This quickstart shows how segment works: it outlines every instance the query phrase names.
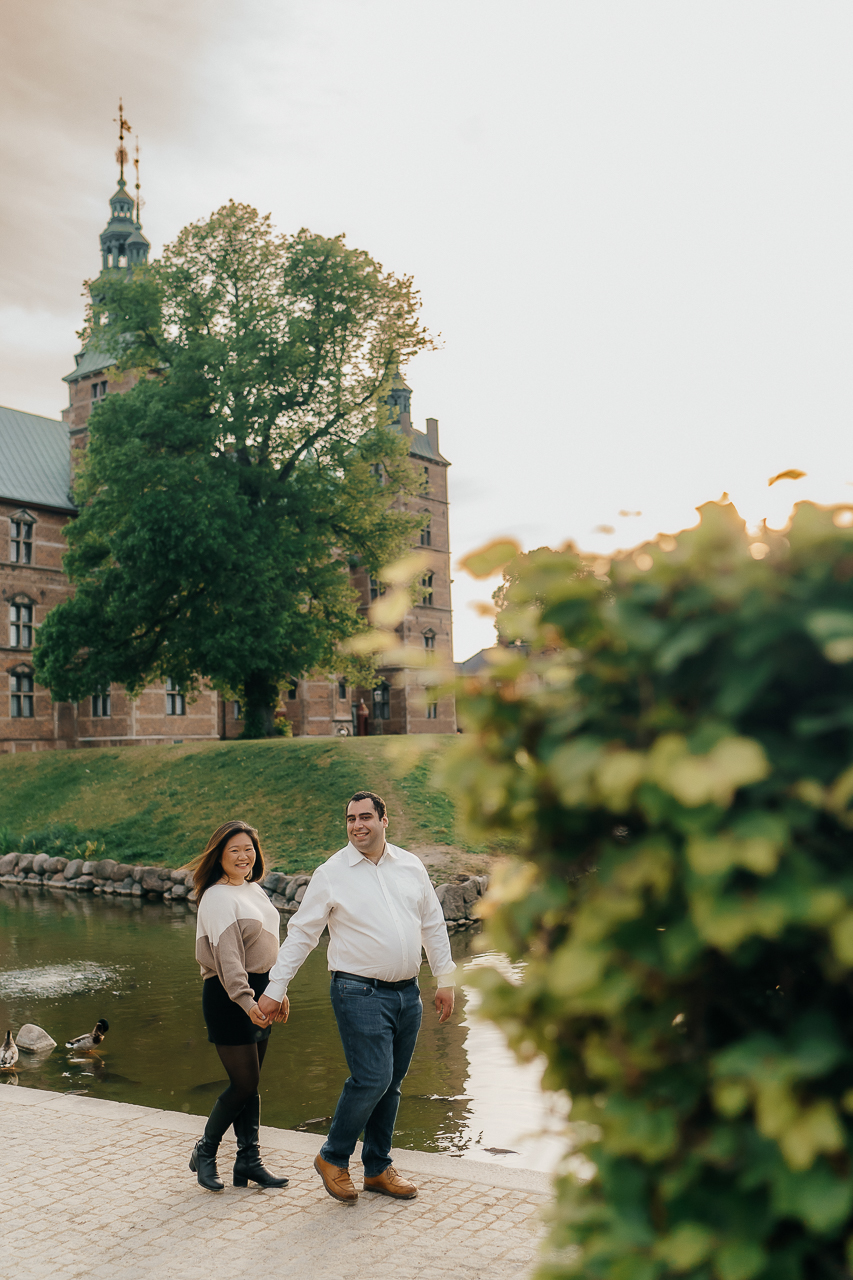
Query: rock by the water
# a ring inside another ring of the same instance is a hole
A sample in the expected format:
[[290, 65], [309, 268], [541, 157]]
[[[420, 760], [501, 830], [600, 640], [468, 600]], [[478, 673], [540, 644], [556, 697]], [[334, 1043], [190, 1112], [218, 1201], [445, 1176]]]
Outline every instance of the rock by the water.
[[65, 879], [69, 881], [77, 879], [83, 872], [83, 868], [84, 864], [82, 859], [72, 859], [66, 866], [63, 873]]
[[36, 1053], [48, 1051], [55, 1047], [57, 1042], [50, 1037], [48, 1033], [35, 1024], [25, 1024], [19, 1030], [16, 1037], [18, 1048], [32, 1053]]
[[173, 883], [172, 889], [171, 891], [173, 899], [181, 899], [187, 897], [189, 890], [185, 884]]
[[33, 858], [32, 871], [36, 874], [43, 875], [50, 860], [50, 856], [44, 853], [39, 853]]
[[441, 904], [444, 917], [446, 921], [457, 921], [465, 918], [467, 913], [462, 886], [457, 884], [447, 884], [438, 886], [436, 893]]
[[0, 875], [4, 875], [9, 874], [14, 871], [20, 854], [16, 852], [10, 852], [0, 858]]

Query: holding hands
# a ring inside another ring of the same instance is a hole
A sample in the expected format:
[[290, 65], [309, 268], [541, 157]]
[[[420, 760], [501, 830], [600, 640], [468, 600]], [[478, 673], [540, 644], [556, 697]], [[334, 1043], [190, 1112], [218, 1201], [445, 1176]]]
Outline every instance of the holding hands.
[[272, 1023], [283, 1023], [287, 1021], [289, 1014], [289, 1001], [286, 994], [280, 1003], [262, 994], [250, 1013], [251, 1020], [264, 1028]]

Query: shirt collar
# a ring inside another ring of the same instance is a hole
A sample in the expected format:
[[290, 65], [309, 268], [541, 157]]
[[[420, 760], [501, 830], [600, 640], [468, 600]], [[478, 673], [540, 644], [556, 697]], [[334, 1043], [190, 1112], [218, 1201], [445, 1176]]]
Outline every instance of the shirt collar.
[[[347, 849], [349, 866], [353, 866], [362, 860], [367, 861], [372, 861], [366, 858], [351, 842], [348, 842]], [[386, 841], [385, 852], [391, 858], [396, 860], [397, 854], [395, 847]]]

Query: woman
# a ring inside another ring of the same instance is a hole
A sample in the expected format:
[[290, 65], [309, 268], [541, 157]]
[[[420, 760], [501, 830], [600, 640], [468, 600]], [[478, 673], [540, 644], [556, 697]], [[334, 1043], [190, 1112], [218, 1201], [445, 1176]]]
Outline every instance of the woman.
[[[238, 1149], [233, 1174], [234, 1186], [246, 1186], [249, 1180], [267, 1188], [285, 1186], [289, 1179], [275, 1177], [263, 1166], [259, 1148], [260, 1098], [258, 1093], [259, 1077], [271, 1028], [271, 1019], [260, 1012], [256, 1001], [267, 985], [269, 970], [277, 958], [279, 946], [279, 915], [258, 883], [264, 874], [264, 859], [256, 830], [242, 821], [233, 820], [218, 827], [193, 865], [198, 905], [196, 955], [203, 979], [202, 1008], [210, 1042], [214, 1044], [229, 1078], [229, 1087], [219, 1096], [190, 1159], [190, 1169], [197, 1173], [199, 1185], [216, 1192], [224, 1189], [216, 1167], [216, 1153], [224, 1133], [233, 1123]], [[287, 1001], [274, 1021], [287, 1021]]]

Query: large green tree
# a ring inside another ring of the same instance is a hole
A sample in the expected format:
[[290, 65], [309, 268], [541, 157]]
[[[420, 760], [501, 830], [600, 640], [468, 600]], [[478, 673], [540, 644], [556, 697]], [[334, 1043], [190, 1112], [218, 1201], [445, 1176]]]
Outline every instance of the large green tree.
[[135, 693], [155, 678], [171, 677], [191, 693], [203, 679], [243, 701], [249, 733], [271, 732], [279, 687], [290, 676], [339, 665], [338, 645], [363, 625], [348, 570], [356, 560], [374, 572], [410, 546], [418, 520], [394, 500], [418, 489], [403, 437], [387, 428], [384, 400], [396, 367], [430, 344], [411, 279], [396, 277], [339, 237], [279, 234], [252, 208], [233, 203], [183, 230], [159, 261], [132, 273], [106, 272], [90, 286], [91, 307], [84, 339], [138, 379], [126, 394], [108, 395], [90, 417], [90, 444], [75, 490], [80, 515], [69, 526], [65, 568], [75, 588], [73, 597], [52, 611], [41, 628], [35, 659], [36, 676], [59, 700], [78, 699], [113, 680]]

